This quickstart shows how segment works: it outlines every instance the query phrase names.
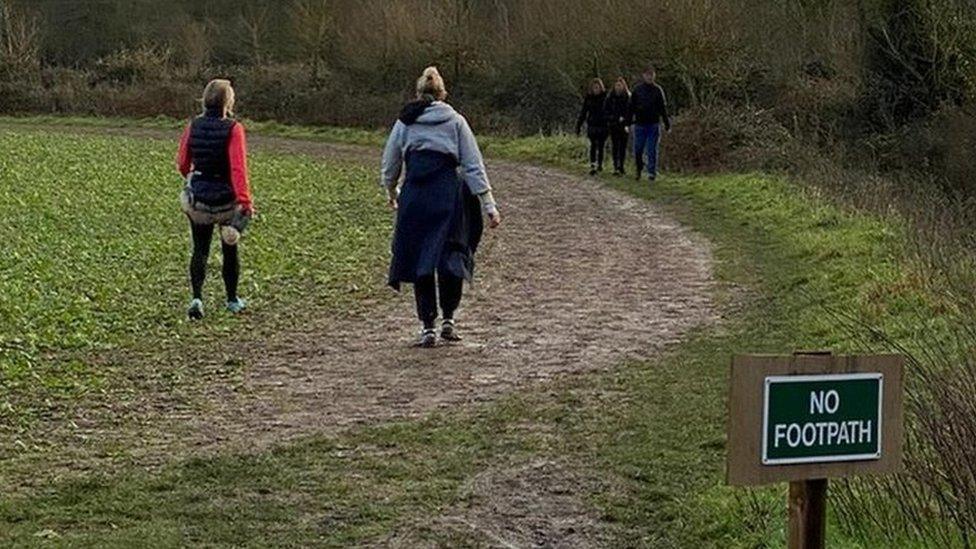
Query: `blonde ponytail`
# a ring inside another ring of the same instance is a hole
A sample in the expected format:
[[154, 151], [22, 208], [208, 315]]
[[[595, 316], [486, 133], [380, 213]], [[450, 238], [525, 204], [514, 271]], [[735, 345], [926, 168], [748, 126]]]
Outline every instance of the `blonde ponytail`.
[[427, 96], [435, 100], [444, 100], [448, 96], [443, 78], [435, 66], [430, 66], [425, 68], [416, 85], [416, 90], [418, 98], [423, 98]]

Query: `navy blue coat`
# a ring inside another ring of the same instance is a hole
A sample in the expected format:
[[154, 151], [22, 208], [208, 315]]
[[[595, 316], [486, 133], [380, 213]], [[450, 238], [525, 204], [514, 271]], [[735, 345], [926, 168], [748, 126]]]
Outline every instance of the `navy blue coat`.
[[392, 257], [388, 284], [397, 290], [403, 282], [414, 283], [419, 279], [439, 272], [470, 280], [474, 273], [474, 258], [483, 230], [480, 202], [461, 180], [457, 172], [458, 162], [453, 156], [439, 152], [418, 150], [409, 152], [405, 158], [406, 172], [404, 183], [399, 198], [399, 205], [392, 246]]

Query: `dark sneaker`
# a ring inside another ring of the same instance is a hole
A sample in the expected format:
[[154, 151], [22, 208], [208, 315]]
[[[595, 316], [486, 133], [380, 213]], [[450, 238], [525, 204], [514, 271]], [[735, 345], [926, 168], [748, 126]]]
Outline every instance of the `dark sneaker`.
[[597, 174], [597, 169], [595, 168], [591, 168], [590, 172], [589, 170], [589, 175], [593, 176]]
[[462, 340], [461, 336], [457, 332], [456, 326], [454, 320], [448, 319], [443, 321], [440, 335], [443, 340], [453, 342], [457, 342]]
[[423, 329], [417, 341], [414, 345], [414, 347], [423, 348], [433, 348], [436, 344], [436, 334], [434, 329]]
[[226, 306], [227, 310], [233, 314], [238, 314], [243, 313], [246, 308], [246, 301], [238, 297], [232, 301], [228, 301]]
[[201, 320], [204, 316], [203, 302], [199, 299], [193, 299], [190, 304], [187, 313], [190, 320]]

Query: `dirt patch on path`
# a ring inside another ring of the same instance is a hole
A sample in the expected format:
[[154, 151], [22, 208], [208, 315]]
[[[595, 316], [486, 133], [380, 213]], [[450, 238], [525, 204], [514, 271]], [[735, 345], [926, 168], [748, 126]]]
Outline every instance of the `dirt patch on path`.
[[[143, 465], [216, 450], [257, 450], [301, 436], [335, 432], [357, 423], [418, 417], [435, 410], [488, 400], [523, 386], [571, 374], [611, 368], [628, 359], [652, 357], [697, 326], [713, 320], [711, 257], [707, 243], [647, 202], [608, 189], [596, 181], [543, 168], [504, 162], [489, 162], [489, 170], [506, 222], [500, 230], [488, 233], [479, 256], [478, 278], [467, 291], [459, 316], [465, 342], [424, 351], [408, 347], [417, 330], [410, 291], [366, 304], [359, 312], [333, 315], [256, 340], [236, 341], [238, 358], [247, 366], [235, 384], [216, 377], [181, 395], [141, 394], [131, 427], [92, 409], [63, 429], [51, 424], [50, 436], [60, 438], [61, 468], [77, 470], [101, 459], [85, 450], [91, 440], [111, 441], [110, 446], [127, 448], [128, 461]], [[356, 147], [254, 135], [250, 140], [253, 150], [304, 154], [324, 159], [378, 162], [378, 151]], [[74, 128], [64, 131], [173, 139], [172, 132], [157, 130]], [[201, 372], [219, 372], [226, 357], [190, 356], [183, 357], [200, 365]]]
[[520, 547], [571, 548], [608, 547], [614, 544], [612, 529], [593, 508], [583, 503], [577, 494], [605, 492], [612, 489], [574, 473], [571, 468], [550, 460], [540, 460], [505, 468], [489, 469], [468, 480], [459, 492], [457, 503], [439, 515], [401, 529], [384, 541], [384, 545], [394, 547], [456, 547], [463, 546], [516, 548]]

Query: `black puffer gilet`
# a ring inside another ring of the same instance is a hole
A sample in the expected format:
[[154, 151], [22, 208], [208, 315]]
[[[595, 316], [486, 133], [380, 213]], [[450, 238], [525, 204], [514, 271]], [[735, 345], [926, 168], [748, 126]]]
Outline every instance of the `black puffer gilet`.
[[191, 184], [195, 200], [214, 206], [226, 204], [234, 201], [235, 197], [231, 183], [228, 147], [231, 131], [236, 123], [233, 119], [225, 118], [209, 111], [195, 119], [191, 124], [189, 142], [189, 147], [192, 158], [194, 173]]

